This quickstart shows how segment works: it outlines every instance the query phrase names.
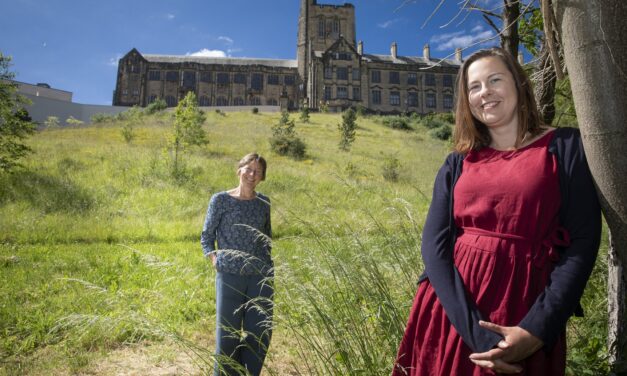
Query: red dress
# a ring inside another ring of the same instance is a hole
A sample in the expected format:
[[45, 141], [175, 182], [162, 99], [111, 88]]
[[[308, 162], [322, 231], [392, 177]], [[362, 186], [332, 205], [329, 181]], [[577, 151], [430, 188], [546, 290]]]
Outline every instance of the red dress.
[[[556, 254], [553, 246], [559, 237], [558, 217], [560, 198], [557, 159], [547, 149], [554, 133], [550, 132], [526, 147], [513, 151], [502, 151], [486, 148], [468, 153], [464, 161], [462, 173], [454, 189], [454, 217], [458, 232], [454, 253], [454, 262], [469, 293], [486, 319], [502, 326], [516, 326], [523, 318], [547, 284]], [[404, 336], [400, 346], [393, 375], [474, 375], [495, 375], [492, 371], [474, 365], [468, 358], [472, 352], [451, 325], [429, 281], [425, 280], [419, 285]], [[563, 334], [549, 353], [542, 349], [520, 363], [525, 370], [517, 375], [564, 375], [566, 344]]]

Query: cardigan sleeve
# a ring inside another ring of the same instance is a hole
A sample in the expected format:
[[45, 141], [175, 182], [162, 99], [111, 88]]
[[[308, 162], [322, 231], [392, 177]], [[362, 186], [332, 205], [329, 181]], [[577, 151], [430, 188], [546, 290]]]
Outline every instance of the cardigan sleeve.
[[215, 252], [215, 244], [217, 236], [217, 231], [220, 221], [220, 214], [219, 195], [217, 194], [211, 197], [208, 207], [201, 235], [201, 245], [204, 256], [206, 257]]
[[582, 143], [578, 131], [566, 132], [566, 138], [558, 149], [558, 160], [561, 166], [560, 184], [566, 184], [561, 191], [567, 193], [566, 197], [562, 197], [562, 207], [560, 215], [561, 224], [570, 234], [570, 245], [560, 253], [560, 258], [550, 276], [550, 282], [535, 302], [528, 313], [518, 325], [544, 341], [546, 351], [550, 351], [558, 336], [564, 331], [567, 321], [577, 308], [587, 282], [594, 266], [600, 242], [602, 222], [600, 206], [591, 174], [588, 167]]
[[452, 199], [455, 167], [456, 169], [455, 154], [451, 154], [437, 174], [434, 186], [432, 200], [423, 231], [421, 250], [427, 278], [432, 286], [449, 320], [466, 344], [475, 352], [484, 352], [494, 347], [502, 337], [495, 333], [480, 327], [478, 323], [483, 317], [467, 292], [462, 279], [453, 261], [454, 235], [455, 228], [452, 216]]

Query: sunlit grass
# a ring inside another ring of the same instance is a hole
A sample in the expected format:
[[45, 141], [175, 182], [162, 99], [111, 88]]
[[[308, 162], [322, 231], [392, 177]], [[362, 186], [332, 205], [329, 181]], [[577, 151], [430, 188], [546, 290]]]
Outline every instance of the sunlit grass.
[[[310, 123], [302, 124], [295, 113], [297, 133], [307, 145], [307, 156], [301, 162], [269, 153], [270, 127], [279, 120], [279, 114], [207, 113], [208, 146], [185, 151], [185, 174], [177, 179], [171, 177], [168, 144], [171, 118], [166, 114], [146, 118], [135, 127], [135, 137], [130, 145], [124, 141], [119, 123], [41, 131], [29, 141], [36, 153], [25, 161], [26, 169], [0, 179], [0, 372], [26, 374], [37, 368], [39, 375], [59, 367], [75, 372], [87, 369], [100, 352], [143, 342], [173, 341], [191, 354], [202, 371], [212, 367], [211, 343], [214, 327], [214, 271], [202, 257], [198, 238], [210, 195], [236, 186], [235, 165], [243, 155], [255, 150], [268, 158], [268, 175], [258, 189], [273, 199], [273, 254], [276, 261], [276, 328], [269, 356], [268, 375], [287, 369], [296, 374], [340, 375], [353, 374], [376, 375], [389, 373], [422, 267], [419, 252], [421, 228], [429, 204], [434, 176], [448, 151], [448, 144], [432, 139], [420, 125], [409, 131], [391, 130], [372, 118], [359, 118], [356, 139], [349, 153], [338, 151], [340, 115], [312, 114]], [[579, 344], [569, 365], [575, 372], [599, 357], [583, 338], [604, 338], [604, 316], [598, 307], [603, 304], [606, 268], [600, 263], [586, 297], [586, 308], [594, 308], [594, 322], [578, 319], [569, 331], [571, 342]], [[400, 163], [398, 182], [385, 181], [382, 170], [385, 158], [397, 158]], [[43, 362], [36, 354], [45, 350], [53, 361]]]

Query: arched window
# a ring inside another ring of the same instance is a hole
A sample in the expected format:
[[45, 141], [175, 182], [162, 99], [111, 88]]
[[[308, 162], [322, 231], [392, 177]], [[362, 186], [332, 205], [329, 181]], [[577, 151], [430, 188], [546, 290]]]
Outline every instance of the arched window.
[[261, 101], [259, 97], [253, 97], [251, 100], [250, 104], [253, 105], [257, 105], [255, 106], [261, 105]]
[[233, 102], [234, 106], [242, 106], [244, 105], [244, 101], [243, 98], [239, 97], [235, 97]]
[[228, 99], [224, 97], [221, 96], [217, 98], [216, 103], [217, 106], [228, 106]]
[[210, 99], [208, 96], [204, 95], [199, 97], [199, 106], [210, 106]]

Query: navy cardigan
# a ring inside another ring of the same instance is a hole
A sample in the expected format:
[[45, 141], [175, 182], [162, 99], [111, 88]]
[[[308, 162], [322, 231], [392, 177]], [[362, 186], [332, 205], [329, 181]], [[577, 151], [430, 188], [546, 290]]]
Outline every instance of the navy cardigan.
[[[567, 321], [572, 314], [583, 315], [579, 302], [594, 265], [599, 247], [601, 232], [601, 211], [594, 185], [586, 160], [579, 130], [571, 128], [557, 128], [548, 150], [557, 156], [559, 167], [559, 180], [562, 205], [559, 214], [560, 224], [570, 233], [571, 245], [560, 250], [560, 258], [550, 276], [550, 282], [518, 325], [542, 340], [548, 352], [565, 328]], [[478, 325], [479, 320], [485, 319], [467, 293], [462, 279], [453, 262], [453, 254], [456, 237], [456, 228], [453, 216], [453, 188], [462, 171], [464, 155], [454, 152], [449, 155], [436, 176], [431, 204], [423, 231], [422, 242], [422, 254], [425, 270], [419, 281], [428, 278], [451, 323], [473, 352], [484, 352], [494, 347], [503, 337]]]

